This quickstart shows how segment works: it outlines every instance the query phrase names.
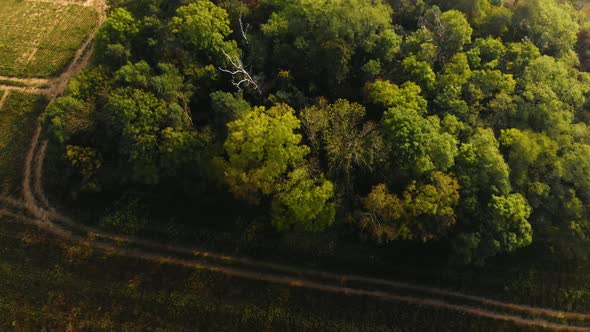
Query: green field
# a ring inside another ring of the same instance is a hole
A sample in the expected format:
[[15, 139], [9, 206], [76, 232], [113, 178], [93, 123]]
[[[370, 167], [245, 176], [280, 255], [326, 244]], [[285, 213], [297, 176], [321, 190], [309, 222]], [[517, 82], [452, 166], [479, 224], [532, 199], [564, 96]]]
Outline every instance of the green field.
[[17, 0], [0, 0], [0, 54], [0, 76], [35, 77], [48, 77], [56, 75], [66, 66], [91, 30], [97, 24], [97, 13], [91, 8], [83, 7], [79, 5], [67, 5], [44, 2]]
[[22, 177], [23, 161], [39, 115], [42, 111], [45, 105], [45, 99], [39, 96], [10, 91], [8, 96], [0, 112], [0, 142], [0, 194], [5, 195], [16, 194], [20, 186], [20, 180]]

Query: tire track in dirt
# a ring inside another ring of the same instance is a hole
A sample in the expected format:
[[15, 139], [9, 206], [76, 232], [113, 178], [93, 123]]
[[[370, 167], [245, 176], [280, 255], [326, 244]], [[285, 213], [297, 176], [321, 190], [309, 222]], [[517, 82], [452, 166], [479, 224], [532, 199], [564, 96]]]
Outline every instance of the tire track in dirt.
[[34, 165], [35, 163], [34, 182], [34, 188], [33, 192], [37, 197], [41, 204], [40, 208], [47, 210], [51, 208], [47, 198], [43, 191], [42, 184], [43, 182], [42, 177], [43, 167], [48, 143], [47, 139], [41, 143], [38, 153], [35, 154], [35, 158]]
[[0, 98], [0, 112], [2, 109], [2, 107], [6, 100], [8, 96], [9, 92], [8, 89], [6, 92], [5, 90]]
[[3, 84], [0, 84], [0, 90], [9, 91], [15, 91], [27, 93], [40, 95], [47, 96], [47, 93], [45, 89], [33, 87], [34, 86], [24, 87], [20, 87]]
[[0, 81], [11, 82], [15, 84], [21, 84], [29, 86], [38, 87], [48, 85], [50, 80], [45, 78], [22, 78], [6, 76], [0, 76]]
[[41, 131], [41, 125], [39, 124], [35, 130], [33, 136], [32, 141], [26, 156], [25, 161], [25, 167], [23, 179], [22, 184], [22, 193], [26, 209], [31, 213], [37, 218], [44, 220], [48, 220], [48, 212], [37, 205], [31, 189], [31, 182], [30, 175], [32, 171], [32, 167], [33, 161], [38, 143], [39, 138]]

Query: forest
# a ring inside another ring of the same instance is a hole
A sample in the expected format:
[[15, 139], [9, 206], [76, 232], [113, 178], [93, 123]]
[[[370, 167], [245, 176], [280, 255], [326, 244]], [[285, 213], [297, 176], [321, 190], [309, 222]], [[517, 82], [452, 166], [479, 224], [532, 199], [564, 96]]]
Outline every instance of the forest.
[[388, 248], [399, 242], [423, 247], [436, 242], [444, 248], [450, 264], [482, 266], [491, 257], [509, 254], [533, 245], [558, 258], [583, 261], [590, 253], [590, 48], [590, 23], [580, 10], [583, 3], [572, 0], [291, 0], [112, 0], [109, 16], [96, 36], [91, 65], [69, 83], [66, 94], [51, 102], [41, 119], [57, 151], [64, 170], [62, 198], [72, 205], [98, 204], [114, 206], [100, 223], [131, 235], [141, 228], [140, 218], [154, 210], [170, 219], [190, 215], [195, 228], [204, 217], [223, 224], [229, 209], [235, 215], [256, 215], [278, 235], [291, 232], [353, 234], [366, 245]]

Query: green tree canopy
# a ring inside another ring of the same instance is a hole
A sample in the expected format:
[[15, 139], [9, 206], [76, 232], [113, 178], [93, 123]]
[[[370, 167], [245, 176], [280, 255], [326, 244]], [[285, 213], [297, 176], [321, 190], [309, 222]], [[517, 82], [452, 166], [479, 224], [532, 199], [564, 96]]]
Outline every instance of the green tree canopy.
[[573, 50], [580, 27], [575, 17], [575, 12], [570, 4], [566, 2], [555, 0], [528, 0], [526, 1], [520, 1], [514, 13], [512, 20], [512, 24], [517, 33], [517, 36], [521, 38], [529, 38], [543, 53], [555, 56], [562, 56]]
[[317, 154], [325, 153], [328, 160], [329, 168], [332, 174], [337, 177], [344, 177], [345, 181], [349, 186], [351, 179], [357, 172], [362, 171], [368, 172], [374, 170], [373, 166], [384, 159], [383, 140], [376, 125], [372, 122], [365, 122], [366, 109], [361, 105], [343, 100], [338, 100], [332, 104], [316, 106], [303, 110], [301, 116], [307, 137]]
[[370, 236], [379, 243], [388, 242], [396, 240], [413, 240], [424, 242], [444, 237], [456, 221], [454, 209], [459, 200], [459, 186], [457, 180], [450, 176], [440, 172], [434, 172], [428, 181], [420, 183], [412, 182], [403, 192], [400, 196], [390, 193], [386, 185], [382, 184], [374, 186], [371, 192], [364, 201], [364, 206], [366, 210], [359, 219], [359, 226]]
[[272, 225], [279, 230], [284, 231], [295, 229], [315, 232], [324, 230], [334, 222], [335, 214], [335, 205], [333, 201], [334, 187], [332, 183], [322, 178], [313, 178], [305, 167], [296, 169], [290, 173], [287, 182], [278, 194], [277, 193], [273, 199], [272, 207], [273, 215]]
[[277, 187], [286, 177], [289, 172], [302, 165], [304, 158], [309, 152], [309, 148], [301, 143], [302, 136], [296, 132], [300, 129], [300, 122], [296, 117], [293, 109], [283, 104], [268, 109], [261, 107], [255, 107], [251, 111], [243, 113], [240, 117], [228, 124], [229, 134], [224, 146], [228, 159], [225, 165], [225, 178], [230, 190], [236, 197], [258, 203], [262, 195], [269, 195], [275, 193]]
[[471, 42], [473, 30], [463, 13], [456, 10], [452, 10], [441, 12], [439, 8], [435, 6], [425, 14], [425, 18], [426, 26], [432, 35], [430, 37], [441, 52], [440, 56], [444, 59], [448, 59], [458, 52], [462, 51], [465, 45]]
[[528, 220], [531, 212], [531, 209], [526, 200], [521, 194], [511, 194], [506, 196], [493, 196], [487, 208], [489, 214], [486, 221], [482, 224], [477, 232], [471, 233], [463, 233], [455, 240], [455, 259], [459, 260], [465, 263], [483, 264], [486, 258], [502, 253], [508, 253], [520, 248], [528, 246], [532, 243], [533, 235], [532, 227]]
[[[105, 106], [100, 112], [100, 127], [104, 128], [106, 137], [109, 141], [115, 143], [115, 147], [121, 167], [128, 163], [130, 167], [129, 180], [137, 181], [148, 184], [154, 184], [159, 182], [163, 172], [161, 154], [175, 148], [168, 140], [174, 137], [172, 133], [179, 135], [188, 135], [193, 140], [197, 141], [194, 133], [187, 122], [176, 120], [185, 117], [184, 111], [176, 104], [167, 104], [165, 100], [158, 98], [150, 92], [132, 88], [117, 88], [108, 96]], [[186, 158], [192, 158], [188, 154]], [[162, 150], [165, 146], [166, 150]]]
[[268, 20], [261, 27], [262, 33], [270, 42], [269, 62], [274, 70], [288, 70], [297, 81], [302, 90], [317, 94], [316, 89], [333, 92], [338, 84], [342, 84], [349, 80], [351, 75], [360, 73], [363, 68], [370, 69], [373, 75], [380, 73], [383, 66], [391, 62], [399, 50], [401, 39], [395, 32], [391, 21], [392, 9], [380, 0], [331, 0], [320, 2], [302, 0], [288, 1], [266, 0], [262, 2], [271, 7], [273, 12]]
[[132, 13], [123, 8], [116, 8], [108, 17], [95, 37], [94, 42], [96, 52], [94, 57], [101, 63], [106, 65], [119, 64], [123, 64], [129, 60], [131, 56], [131, 46], [134, 39], [137, 35], [139, 31], [139, 23]]
[[454, 161], [457, 154], [457, 139], [450, 134], [443, 131], [440, 125], [440, 119], [435, 116], [426, 117], [413, 108], [405, 108], [403, 104], [398, 107], [394, 107], [385, 112], [381, 124], [387, 146], [391, 154], [390, 159], [399, 169], [415, 176], [434, 170], [444, 171], [454, 165]]
[[492, 195], [500, 196], [505, 195], [511, 192], [510, 175], [510, 170], [499, 149], [499, 144], [492, 130], [490, 129], [477, 128], [467, 142], [461, 145], [457, 159], [455, 169], [461, 188], [461, 209], [469, 216], [465, 216], [466, 222], [471, 218], [477, 215], [479, 211], [486, 206]]
[[237, 45], [233, 42], [226, 41], [226, 37], [228, 37], [232, 31], [230, 27], [229, 17], [225, 9], [217, 6], [209, 0], [196, 0], [184, 6], [179, 7], [176, 11], [176, 15], [171, 20], [169, 24], [169, 28], [172, 34], [178, 37], [189, 53], [194, 53], [207, 56], [209, 60], [215, 63], [225, 63], [224, 52], [231, 56], [237, 56]]

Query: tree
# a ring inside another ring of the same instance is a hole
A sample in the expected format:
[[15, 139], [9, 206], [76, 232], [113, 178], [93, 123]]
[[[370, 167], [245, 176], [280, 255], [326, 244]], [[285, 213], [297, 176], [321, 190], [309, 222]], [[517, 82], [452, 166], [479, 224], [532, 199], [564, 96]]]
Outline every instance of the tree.
[[101, 167], [103, 162], [101, 157], [93, 148], [86, 147], [67, 145], [65, 156], [71, 166], [82, 176], [80, 189], [84, 191], [100, 191], [100, 184], [96, 181], [96, 176]]
[[269, 51], [266, 72], [270, 69], [274, 71], [287, 70], [293, 76], [301, 90], [312, 95], [325, 94], [336, 94], [340, 85], [355, 84], [349, 80], [366, 69], [374, 76], [387, 64], [391, 62], [399, 50], [401, 39], [395, 32], [391, 21], [392, 9], [380, 0], [330, 0], [319, 2], [302, 0], [288, 1], [267, 0], [262, 2], [272, 8], [272, 16], [260, 27], [264, 37], [269, 41]]
[[512, 20], [512, 24], [516, 31], [518, 39], [528, 37], [543, 53], [554, 56], [562, 56], [572, 51], [577, 39], [577, 35], [580, 30], [580, 27], [575, 17], [575, 12], [571, 5], [558, 0], [527, 0], [519, 3], [515, 10]]
[[229, 159], [224, 163], [225, 178], [231, 192], [237, 197], [258, 204], [263, 197], [272, 197], [273, 226], [282, 231], [293, 229], [308, 231], [321, 231], [333, 223], [335, 214], [335, 206], [332, 200], [334, 192], [333, 184], [321, 175], [313, 178], [304, 162], [304, 158], [309, 152], [309, 148], [301, 143], [302, 136], [294, 132], [299, 129], [300, 124], [289, 105], [276, 105], [268, 110], [263, 107], [256, 107], [248, 112], [241, 113], [238, 118], [228, 124], [229, 134], [224, 146]]
[[582, 144], [573, 144], [563, 156], [562, 166], [560, 170], [563, 180], [568, 182], [573, 185], [573, 186], [576, 191], [576, 195], [581, 198], [583, 202], [590, 202], [590, 160], [585, 158], [590, 157], [590, 145]]
[[532, 228], [528, 220], [531, 213], [531, 209], [525, 197], [518, 193], [511, 193], [512, 189], [509, 178], [510, 170], [499, 150], [499, 145], [492, 130], [477, 128], [468, 142], [461, 146], [455, 169], [461, 188], [461, 200], [459, 212], [463, 232], [457, 235], [453, 242], [453, 255], [456, 262], [483, 264], [486, 258], [504, 252], [510, 252], [518, 248], [529, 245], [532, 240]]
[[435, 41], [430, 30], [424, 26], [422, 26], [417, 30], [410, 33], [405, 39], [401, 49], [402, 53], [405, 58], [412, 56], [415, 56], [416, 60], [427, 63], [431, 66], [435, 65], [440, 59], [440, 50], [439, 46]]
[[376, 81], [367, 85], [367, 99], [373, 103], [382, 105], [389, 109], [384, 113], [381, 123], [385, 139], [391, 153], [390, 158], [392, 162], [403, 170], [418, 174], [425, 173], [435, 169], [443, 171], [452, 166], [457, 152], [457, 142], [456, 138], [442, 130], [439, 117], [434, 116], [426, 117], [427, 102], [421, 95], [421, 89], [416, 84], [409, 82], [399, 87], [387, 81]]
[[294, 110], [287, 105], [281, 104], [268, 109], [261, 107], [255, 107], [250, 111], [241, 114], [238, 119], [228, 123], [229, 134], [224, 146], [228, 159], [224, 164], [225, 178], [231, 192], [237, 197], [253, 203], [259, 203], [262, 195], [270, 195], [275, 193], [279, 184], [286, 178], [289, 172], [302, 165], [304, 158], [309, 152], [309, 148], [301, 143], [302, 135], [295, 133], [300, 127], [300, 123], [294, 114]]
[[347, 187], [351, 185], [354, 175], [361, 171], [371, 172], [375, 164], [383, 160], [383, 141], [375, 124], [365, 120], [366, 109], [361, 105], [343, 100], [338, 100], [332, 104], [316, 106], [305, 109], [300, 113], [306, 134], [317, 154], [324, 152], [327, 158], [330, 171], [336, 177], [343, 176]]
[[546, 100], [553, 99], [563, 102], [565, 107], [573, 111], [580, 110], [586, 100], [585, 94], [590, 90], [587, 86], [589, 78], [587, 73], [583, 73], [571, 68], [568, 68], [567, 64], [554, 58], [547, 56], [543, 56], [532, 61], [527, 67], [520, 78], [519, 85], [523, 90], [522, 95], [528, 99], [534, 96], [538, 97], [533, 89], [534, 85], [543, 89], [549, 94]]
[[419, 60], [414, 54], [405, 58], [402, 62], [402, 66], [405, 74], [409, 81], [416, 82], [422, 89], [424, 91], [428, 93], [433, 93], [434, 91], [437, 76], [436, 74], [428, 62]]
[[464, 14], [456, 10], [451, 10], [441, 13], [439, 7], [435, 6], [425, 14], [425, 22], [426, 26], [431, 33], [431, 37], [437, 47], [442, 52], [440, 54], [442, 62], [446, 59], [450, 58], [457, 53], [463, 50], [464, 46], [471, 41], [473, 30], [466, 18]]
[[106, 20], [97, 34], [94, 41], [95, 49], [95, 58], [98, 62], [107, 66], [114, 66], [121, 65], [127, 62], [131, 56], [131, 46], [134, 39], [139, 31], [139, 23], [130, 12], [123, 8], [117, 8], [109, 14], [108, 20]]
[[492, 7], [485, 17], [479, 23], [478, 30], [478, 34], [483, 37], [487, 36], [496, 37], [505, 37], [508, 33], [510, 31], [513, 12], [508, 8], [501, 5]]
[[525, 38], [522, 42], [510, 43], [507, 44], [507, 51], [501, 62], [501, 68], [503, 72], [512, 74], [516, 77], [520, 76], [531, 62], [541, 56], [541, 52], [529, 39]]
[[491, 0], [458, 0], [449, 2], [444, 0], [435, 0], [431, 2], [437, 5], [446, 10], [453, 9], [458, 10], [465, 14], [473, 26], [478, 27], [482, 24], [485, 20], [493, 11], [497, 7], [493, 6]]
[[419, 86], [412, 82], [406, 82], [400, 87], [388, 81], [381, 80], [377, 80], [367, 84], [365, 89], [366, 93], [366, 99], [373, 104], [379, 105], [387, 109], [393, 108], [403, 110], [414, 110], [422, 115], [426, 114], [427, 108], [427, 102], [421, 94], [422, 90]]
[[578, 34], [577, 43], [576, 41], [575, 49], [580, 61], [580, 69], [586, 72], [590, 71], [590, 31], [589, 27], [584, 27]]
[[431, 240], [438, 239], [446, 235], [451, 227], [455, 225], [456, 221], [456, 217], [454, 209], [458, 203], [460, 198], [458, 181], [453, 177], [441, 172], [433, 172], [428, 182], [418, 186], [415, 181], [405, 190], [403, 198], [406, 208], [407, 219], [415, 239], [425, 242]]
[[483, 210], [493, 195], [499, 196], [508, 195], [511, 191], [510, 176], [510, 170], [499, 150], [499, 144], [492, 130], [490, 129], [477, 128], [467, 142], [460, 146], [454, 169], [459, 181], [461, 188], [461, 203], [460, 205], [463, 219], [467, 222], [473, 218], [480, 216], [479, 211]]
[[282, 186], [281, 191], [273, 197], [272, 207], [273, 217], [272, 223], [274, 227], [280, 231], [285, 231], [294, 229], [317, 232], [325, 229], [334, 222], [335, 214], [335, 205], [332, 201], [334, 193], [334, 187], [332, 183], [322, 178], [312, 178], [306, 167], [296, 169], [290, 173], [286, 184]]
[[462, 119], [471, 124], [475, 124], [478, 118], [487, 118], [490, 125], [497, 125], [496, 120], [498, 113], [506, 112], [509, 107], [514, 105], [513, 100], [516, 86], [516, 82], [510, 74], [504, 74], [498, 70], [474, 70], [468, 83], [464, 88], [464, 99], [469, 106], [469, 115]]
[[365, 211], [357, 217], [357, 221], [362, 233], [366, 234], [379, 244], [386, 243], [400, 239], [407, 239], [411, 238], [411, 233], [407, 225], [401, 221], [402, 216], [404, 213], [404, 207], [400, 198], [396, 195], [390, 193], [386, 185], [382, 183], [375, 186], [363, 202]]
[[488, 37], [484, 39], [480, 37], [476, 39], [473, 47], [467, 52], [470, 63], [470, 67], [474, 69], [497, 69], [499, 66], [507, 51], [506, 47], [503, 43], [501, 39]]
[[91, 105], [73, 97], [69, 96], [65, 96], [57, 99], [48, 105], [43, 118], [48, 130], [56, 141], [61, 144], [69, 142], [72, 137], [78, 135], [83, 132], [88, 132], [95, 124], [94, 113]]
[[188, 122], [176, 120], [185, 116], [184, 111], [175, 104], [168, 104], [151, 93], [142, 90], [131, 88], [117, 88], [108, 96], [105, 106], [100, 112], [100, 128], [104, 130], [105, 142], [113, 144], [117, 153], [118, 167], [125, 169], [124, 174], [131, 180], [147, 184], [158, 184], [162, 175], [160, 149], [166, 136], [162, 134], [170, 131], [191, 132]]
[[514, 128], [502, 130], [500, 141], [503, 147], [508, 147], [507, 160], [510, 167], [512, 183], [523, 192], [527, 192], [527, 185], [540, 182], [548, 177], [557, 163], [558, 144], [544, 134], [530, 131], [521, 131]]
[[227, 124], [229, 122], [235, 120], [243, 114], [249, 111], [252, 107], [247, 101], [243, 99], [243, 95], [239, 93], [235, 95], [233, 94], [221, 91], [217, 91], [210, 94], [211, 107], [214, 114], [213, 127], [217, 135], [221, 140], [225, 141], [228, 135]]
[[190, 121], [189, 109], [188, 105], [192, 96], [193, 87], [189, 84], [184, 82], [184, 78], [179, 71], [174, 65], [167, 63], [159, 63], [154, 71], [146, 61], [141, 61], [136, 63], [128, 63], [117, 70], [114, 75], [115, 82], [123, 86], [128, 86], [149, 91], [155, 94], [159, 98], [171, 104], [176, 104], [182, 107]]
[[236, 55], [237, 49], [235, 42], [229, 42], [225, 39], [230, 35], [232, 31], [230, 27], [229, 17], [226, 11], [208, 0], [196, 0], [186, 5], [179, 7], [176, 11], [176, 15], [171, 20], [169, 24], [169, 29], [183, 44], [189, 52], [207, 56], [209, 60], [215, 63], [224, 63], [225, 59], [223, 53], [224, 52], [233, 56]]
[[518, 82], [518, 89], [522, 92], [518, 107], [520, 125], [529, 127], [536, 131], [545, 132], [552, 137], [556, 137], [561, 134], [569, 132], [571, 124], [577, 112], [581, 111], [582, 107], [586, 100], [586, 94], [590, 89], [588, 84], [589, 78], [588, 73], [582, 73], [570, 68], [564, 63], [548, 56], [542, 56], [532, 61], [524, 71]]
[[364, 202], [365, 212], [358, 217], [358, 222], [361, 229], [379, 243], [388, 242], [396, 240], [416, 240], [422, 242], [438, 239], [446, 235], [456, 220], [454, 209], [459, 200], [459, 186], [457, 180], [450, 176], [440, 172], [434, 172], [426, 182], [418, 183], [414, 181], [406, 188], [401, 196], [390, 193], [385, 184], [380, 184], [374, 187]]
[[531, 209], [526, 200], [521, 194], [516, 193], [505, 196], [493, 196], [487, 208], [489, 212], [486, 221], [482, 224], [477, 232], [460, 234], [454, 243], [455, 260], [464, 263], [474, 263], [480, 265], [484, 263], [487, 258], [502, 253], [508, 253], [527, 246], [532, 243], [533, 235], [532, 227], [528, 220], [531, 212]]
[[388, 0], [388, 2], [394, 10], [394, 23], [400, 24], [406, 28], [410, 29], [414, 29], [418, 26], [419, 20], [423, 15], [427, 7], [427, 6], [424, 0]]
[[470, 80], [472, 73], [466, 53], [458, 53], [446, 63], [443, 72], [439, 74], [436, 86], [438, 93], [433, 102], [442, 110], [457, 116], [461, 121], [469, 120], [470, 117], [468, 104], [463, 99], [463, 86]]
[[382, 126], [385, 139], [391, 152], [390, 159], [398, 168], [414, 177], [435, 170], [444, 171], [454, 165], [454, 160], [457, 154], [457, 141], [455, 137], [442, 131], [438, 117], [434, 116], [424, 117], [414, 109], [391, 108], [383, 115]]
[[489, 233], [496, 235], [491, 245], [495, 252], [510, 252], [520, 248], [528, 246], [532, 243], [532, 227], [528, 221], [531, 211], [531, 209], [526, 200], [521, 194], [511, 194], [507, 196], [493, 196], [489, 206], [491, 212], [491, 216], [489, 220]]

